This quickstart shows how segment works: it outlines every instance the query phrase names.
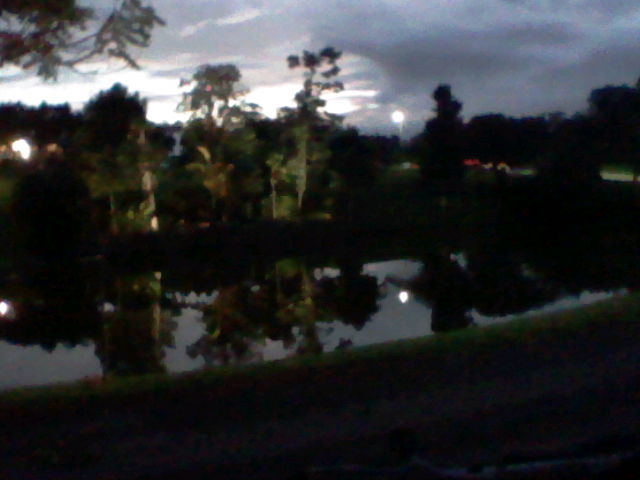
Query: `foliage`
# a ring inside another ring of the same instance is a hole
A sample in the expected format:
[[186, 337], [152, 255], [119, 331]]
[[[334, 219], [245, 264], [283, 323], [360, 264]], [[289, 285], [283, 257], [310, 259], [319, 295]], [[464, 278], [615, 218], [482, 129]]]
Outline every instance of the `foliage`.
[[140, 184], [138, 159], [139, 149], [137, 144], [138, 136], [144, 129], [145, 119], [145, 105], [140, 99], [138, 93], [130, 94], [125, 86], [116, 83], [109, 90], [100, 92], [87, 103], [84, 109], [84, 122], [79, 132], [77, 145], [81, 158], [81, 166], [86, 175], [93, 195], [100, 196], [136, 189]]
[[162, 360], [164, 355], [162, 346], [172, 343], [171, 328], [175, 326], [168, 322], [160, 306], [161, 288], [159, 275], [148, 273], [116, 277], [113, 286], [115, 310], [106, 314], [103, 334], [96, 339], [96, 354], [101, 362], [104, 376], [117, 376], [138, 375], [148, 373], [161, 373], [166, 370]]
[[[240, 106], [231, 106], [230, 102], [248, 93], [238, 87], [241, 77], [239, 69], [233, 64], [210, 65], [206, 64], [199, 67], [191, 79], [182, 79], [179, 86], [193, 85], [191, 91], [184, 93], [182, 101], [179, 106], [179, 110], [192, 112], [193, 118], [205, 118], [212, 126], [217, 125], [225, 128], [245, 112]], [[247, 106], [247, 112], [255, 112], [254, 106]]]
[[[343, 90], [344, 86], [341, 82], [331, 79], [337, 76], [340, 72], [337, 62], [342, 55], [342, 52], [336, 50], [332, 47], [328, 46], [316, 53], [305, 50], [301, 55], [291, 55], [287, 58], [287, 62], [290, 69], [301, 67], [305, 69], [303, 87], [295, 96], [297, 107], [297, 114], [303, 116], [307, 115], [314, 116], [318, 113], [319, 109], [325, 106], [326, 102], [321, 97], [323, 93], [331, 91], [336, 92]], [[318, 73], [324, 80], [315, 80]]]
[[460, 179], [464, 173], [462, 142], [462, 133], [463, 127], [462, 120], [459, 115], [462, 109], [462, 104], [451, 93], [450, 85], [439, 85], [434, 91], [432, 97], [436, 104], [436, 117], [425, 124], [424, 139], [426, 149], [421, 165], [421, 170], [424, 178], [429, 180], [434, 179]]
[[[343, 53], [331, 47], [326, 47], [317, 53], [304, 50], [302, 55], [291, 55], [286, 59], [290, 69], [303, 68], [303, 88], [296, 94], [295, 99], [297, 106], [296, 110], [286, 109], [281, 109], [281, 116], [287, 122], [289, 131], [289, 140], [294, 147], [290, 154], [279, 158], [282, 163], [273, 167], [295, 177], [294, 187], [297, 194], [297, 202], [298, 212], [303, 212], [303, 201], [309, 185], [311, 167], [313, 163], [319, 164], [327, 158], [328, 152], [322, 142], [318, 142], [318, 137], [340, 121], [339, 117], [327, 113], [322, 110], [326, 103], [321, 94], [327, 92], [337, 92], [343, 90], [344, 86], [341, 82], [333, 79], [341, 72], [337, 62]], [[316, 79], [319, 74], [323, 80]]]
[[171, 230], [181, 224], [185, 225], [189, 228], [193, 228], [199, 223], [209, 221], [213, 216], [213, 204], [211, 194], [203, 184], [197, 172], [175, 165], [171, 165], [159, 172], [157, 195], [157, 212], [163, 229]]
[[80, 115], [73, 112], [68, 104], [54, 105], [43, 103], [36, 107], [27, 106], [20, 103], [5, 103], [0, 106], [0, 144], [5, 144], [19, 137], [26, 137], [39, 148], [44, 148], [48, 144], [57, 144], [66, 147], [70, 142], [71, 138], [81, 123]]
[[237, 220], [260, 217], [261, 213], [261, 201], [268, 194], [265, 176], [266, 163], [260, 153], [260, 143], [251, 123], [230, 131], [226, 129], [212, 126], [204, 120], [194, 120], [187, 126], [183, 139], [187, 151], [185, 168], [209, 191], [215, 206], [214, 216], [215, 220]]
[[116, 83], [111, 89], [101, 92], [88, 102], [84, 110], [84, 122], [79, 132], [76, 144], [79, 166], [87, 181], [93, 196], [97, 198], [108, 198], [109, 205], [110, 227], [112, 232], [137, 231], [154, 228], [155, 204], [154, 190], [155, 186], [154, 172], [168, 155], [168, 144], [147, 141], [145, 104], [136, 93], [131, 95], [125, 87]]
[[593, 90], [589, 98], [589, 116], [593, 119], [594, 125], [593, 139], [597, 142], [596, 146], [600, 153], [606, 156], [608, 162], [614, 164], [632, 166], [635, 180], [640, 174], [640, 88], [625, 86], [607, 86]]
[[550, 143], [546, 156], [538, 165], [538, 178], [544, 182], [552, 185], [557, 192], [564, 191], [574, 192], [578, 190], [588, 189], [601, 180], [600, 169], [602, 158], [602, 151], [597, 144], [597, 136], [596, 125], [592, 118], [577, 115], [573, 118], [564, 120], [557, 124], [551, 135]]
[[191, 346], [191, 356], [202, 355], [209, 362], [227, 364], [233, 361], [245, 361], [257, 354], [255, 350], [258, 344], [264, 344], [266, 339], [282, 341], [285, 347], [292, 347], [298, 339], [297, 353], [322, 352], [322, 345], [318, 339], [317, 322], [328, 320], [329, 313], [316, 299], [317, 292], [307, 267], [301, 262], [291, 259], [286, 259], [279, 262], [262, 278], [255, 281], [253, 285], [243, 284], [221, 288], [217, 297], [204, 310], [204, 319], [207, 325], [208, 335]]
[[[38, 75], [46, 79], [56, 79], [60, 68], [73, 68], [81, 63], [99, 56], [106, 56], [120, 59], [133, 68], [138, 66], [130, 51], [132, 47], [148, 47], [152, 31], [158, 25], [164, 25], [164, 21], [157, 15], [153, 7], [144, 5], [141, 0], [121, 0], [102, 23], [95, 25], [96, 16], [93, 8], [78, 6], [76, 0], [56, 0], [50, 1], [26, 0], [4, 0], [0, 6], [0, 67], [7, 63], [16, 65], [24, 69], [36, 68]], [[95, 26], [94, 32], [87, 31]]]
[[352, 128], [335, 133], [328, 146], [331, 152], [328, 164], [329, 169], [337, 175], [339, 184], [334, 206], [334, 211], [338, 217], [351, 219], [355, 214], [352, 203], [352, 194], [358, 189], [369, 187], [374, 183], [377, 173], [378, 165], [374, 164], [375, 152], [374, 145], [361, 136], [356, 129]]
[[331, 156], [329, 160], [329, 168], [338, 174], [343, 184], [343, 188], [348, 190], [372, 185], [376, 177], [377, 170], [377, 166], [374, 162], [375, 153], [375, 146], [365, 137], [361, 136], [357, 130], [353, 128], [337, 132], [330, 141], [329, 148], [331, 152]]
[[91, 232], [89, 193], [83, 181], [61, 160], [44, 168], [26, 175], [17, 184], [12, 196], [11, 211], [13, 240], [17, 251], [28, 257], [50, 262], [65, 262], [80, 256]]

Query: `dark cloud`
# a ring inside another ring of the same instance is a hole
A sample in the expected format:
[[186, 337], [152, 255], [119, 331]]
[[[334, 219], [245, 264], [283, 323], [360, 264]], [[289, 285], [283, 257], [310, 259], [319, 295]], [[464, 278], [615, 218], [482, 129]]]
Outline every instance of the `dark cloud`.
[[518, 25], [510, 26], [496, 32], [492, 35], [496, 42], [505, 42], [510, 45], [524, 46], [530, 48], [531, 46], [540, 47], [552, 47], [578, 41], [587, 35], [577, 31], [575, 27], [568, 22], [551, 22], [542, 24], [527, 23]]
[[[586, 99], [591, 89], [608, 84], [634, 83], [640, 73], [640, 2], [636, 0], [452, 0], [304, 0], [154, 0], [158, 12], [168, 21], [168, 27], [155, 31], [152, 47], [139, 53], [156, 88], [148, 91], [151, 100], [168, 98], [161, 89], [175, 79], [189, 76], [202, 63], [235, 63], [241, 69], [244, 81], [251, 89], [301, 83], [301, 72], [288, 70], [285, 61], [287, 55], [332, 45], [344, 52], [342, 79], [347, 88], [380, 92], [376, 97], [349, 98], [361, 109], [347, 116], [347, 122], [357, 124], [366, 130], [394, 131], [388, 117], [391, 110], [401, 107], [407, 114], [406, 132], [420, 128], [432, 109], [431, 92], [440, 83], [451, 83], [455, 95], [463, 102], [465, 117], [492, 111], [515, 115], [527, 115], [562, 109], [570, 114], [586, 107]], [[112, 0], [94, 0], [110, 6]], [[144, 90], [144, 86], [131, 85], [134, 90]]]
[[568, 0], [500, 0], [504, 3], [514, 6], [524, 7], [532, 11], [543, 12], [555, 11], [556, 12], [569, 11], [576, 14], [589, 15], [595, 13], [605, 18], [610, 18], [639, 11], [640, 7], [636, 1], [632, 0], [583, 0], [580, 2], [575, 2]]

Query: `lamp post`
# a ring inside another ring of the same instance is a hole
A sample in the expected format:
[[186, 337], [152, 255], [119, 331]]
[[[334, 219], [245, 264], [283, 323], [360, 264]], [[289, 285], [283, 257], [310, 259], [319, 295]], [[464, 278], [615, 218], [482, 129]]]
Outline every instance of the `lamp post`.
[[402, 136], [403, 126], [405, 119], [405, 115], [402, 111], [398, 110], [396, 110], [391, 114], [391, 118], [392, 122], [398, 125], [399, 133], [399, 137], [401, 137]]

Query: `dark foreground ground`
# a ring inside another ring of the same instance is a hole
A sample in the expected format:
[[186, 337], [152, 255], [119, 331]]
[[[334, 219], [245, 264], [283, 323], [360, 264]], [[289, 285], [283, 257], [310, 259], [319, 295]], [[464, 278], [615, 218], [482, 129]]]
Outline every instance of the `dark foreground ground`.
[[20, 402], [8, 397], [0, 398], [0, 479], [37, 479], [106, 478], [110, 479], [289, 478], [310, 468], [343, 464], [392, 465], [403, 461], [407, 448], [438, 466], [496, 464], [511, 456], [538, 456], [575, 453], [577, 449], [634, 448], [640, 431], [640, 328], [637, 302], [622, 302], [608, 307], [608, 317], [569, 334], [564, 330], [538, 330], [484, 340], [467, 333], [464, 341], [443, 339], [433, 348], [419, 347], [407, 354], [383, 353], [362, 360], [304, 365], [291, 369], [275, 367], [264, 375], [238, 374], [208, 382], [196, 376], [172, 389], [150, 387], [112, 395], [95, 394], [94, 387], [86, 386], [86, 393], [69, 397], [55, 395]]

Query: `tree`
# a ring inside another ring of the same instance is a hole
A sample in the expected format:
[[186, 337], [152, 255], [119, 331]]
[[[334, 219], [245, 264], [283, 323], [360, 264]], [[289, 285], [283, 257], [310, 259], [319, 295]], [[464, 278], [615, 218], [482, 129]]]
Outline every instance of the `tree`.
[[334, 206], [334, 212], [347, 219], [352, 219], [355, 212], [353, 207], [354, 195], [358, 190], [373, 184], [378, 169], [374, 161], [375, 153], [375, 145], [365, 137], [359, 135], [358, 131], [352, 127], [338, 132], [330, 141], [329, 146], [331, 153], [328, 163], [330, 170], [338, 175], [338, 190]]
[[57, 144], [64, 147], [68, 144], [71, 137], [78, 128], [81, 121], [79, 114], [73, 112], [68, 104], [56, 105], [51, 105], [44, 103], [37, 107], [26, 106], [20, 103], [0, 104], [0, 145], [5, 145], [17, 138], [25, 137], [42, 151], [48, 144]]
[[589, 113], [594, 122], [597, 131], [594, 139], [597, 140], [603, 158], [607, 158], [609, 162], [632, 167], [635, 181], [640, 173], [640, 89], [627, 86], [613, 86], [609, 85], [592, 91], [589, 98]]
[[106, 56], [120, 59], [131, 67], [139, 68], [130, 51], [132, 47], [148, 47], [152, 31], [158, 25], [164, 25], [164, 21], [159, 17], [151, 6], [145, 6], [141, 0], [121, 0], [102, 23], [97, 22], [95, 9], [78, 6], [76, 0], [3, 0], [0, 5], [0, 68], [6, 64], [12, 64], [24, 69], [36, 68], [37, 74], [46, 79], [56, 79], [60, 68], [75, 68], [78, 64], [97, 57]]
[[84, 110], [84, 123], [78, 135], [77, 155], [82, 158], [80, 167], [84, 172], [89, 186], [94, 197], [109, 197], [110, 227], [113, 234], [126, 230], [143, 230], [154, 228], [155, 202], [153, 193], [155, 181], [153, 171], [163, 159], [155, 147], [146, 140], [146, 119], [145, 102], [141, 100], [138, 93], [130, 94], [125, 86], [116, 83], [111, 89], [101, 92], [87, 103]]
[[439, 85], [433, 93], [432, 97], [436, 104], [436, 117], [425, 124], [424, 139], [426, 146], [426, 156], [421, 164], [423, 177], [427, 179], [458, 179], [462, 177], [464, 171], [462, 149], [462, 139], [463, 123], [459, 115], [462, 109], [462, 104], [451, 93], [450, 85]]
[[[318, 124], [331, 125], [340, 121], [340, 117], [329, 114], [321, 109], [326, 103], [322, 96], [325, 92], [338, 92], [344, 89], [343, 83], [334, 79], [341, 71], [337, 63], [343, 53], [329, 46], [316, 53], [305, 50], [301, 55], [291, 55], [286, 59], [290, 69], [303, 68], [303, 87], [295, 96], [297, 108], [293, 110], [284, 108], [281, 113], [285, 120], [290, 123], [290, 130], [295, 148], [294, 154], [290, 157], [282, 156], [279, 163], [276, 158], [272, 163], [272, 172], [281, 172], [277, 175], [290, 174], [295, 178], [295, 187], [297, 194], [297, 203], [298, 211], [302, 210], [304, 196], [308, 186], [309, 176], [309, 168], [314, 155], [314, 136], [318, 131]], [[318, 81], [318, 75], [323, 78]]]
[[180, 80], [180, 86], [193, 85], [192, 90], [183, 94], [183, 99], [179, 106], [179, 110], [193, 112], [193, 118], [204, 118], [213, 126], [224, 126], [225, 120], [229, 119], [230, 109], [230, 101], [246, 94], [246, 90], [238, 89], [238, 84], [241, 78], [241, 74], [238, 68], [232, 64], [211, 65], [207, 64], [200, 66], [191, 79], [184, 79]]
[[[239, 87], [241, 73], [234, 64], [201, 65], [191, 79], [181, 80], [181, 85], [192, 85], [192, 89], [184, 94], [178, 109], [192, 112], [192, 118], [186, 129], [183, 142], [188, 150], [187, 168], [201, 179], [202, 183], [211, 194], [214, 205], [214, 216], [216, 220], [235, 220], [259, 215], [260, 200], [263, 195], [263, 170], [256, 156], [258, 142], [252, 125], [263, 118], [258, 105], [237, 100], [248, 92]], [[252, 211], [247, 213], [246, 202], [252, 203]]]
[[[291, 70], [300, 67], [305, 68], [303, 88], [296, 94], [295, 99], [297, 106], [297, 115], [302, 116], [315, 117], [318, 113], [320, 108], [325, 106], [326, 102], [320, 97], [323, 93], [332, 91], [336, 92], [344, 89], [343, 83], [332, 79], [337, 76], [341, 70], [336, 63], [341, 58], [342, 52], [336, 50], [332, 47], [328, 46], [316, 53], [305, 50], [301, 56], [295, 55], [290, 55], [287, 59], [288, 65]], [[318, 74], [325, 80], [317, 81]]]
[[501, 162], [510, 162], [514, 152], [514, 146], [515, 134], [512, 120], [501, 114], [487, 114], [472, 118], [465, 127], [466, 147], [466, 152], [470, 157], [479, 159], [484, 163], [492, 163], [497, 164]]
[[146, 114], [146, 104], [140, 97], [138, 93], [129, 93], [127, 87], [117, 82], [108, 90], [100, 92], [87, 103], [84, 109], [84, 129], [87, 136], [87, 148], [94, 152], [102, 152], [119, 148], [130, 136], [134, 127], [144, 126]]

